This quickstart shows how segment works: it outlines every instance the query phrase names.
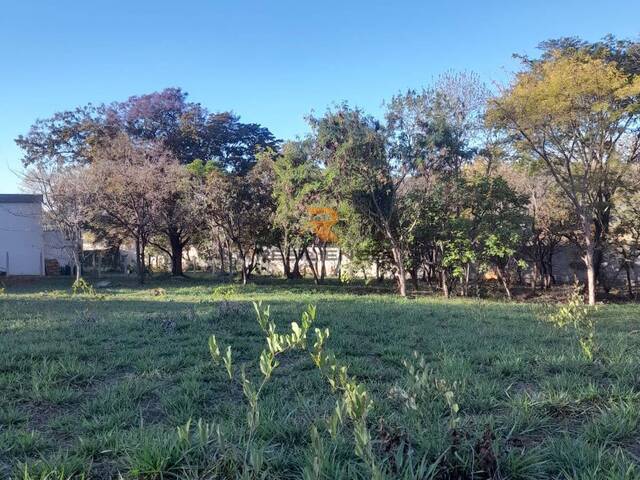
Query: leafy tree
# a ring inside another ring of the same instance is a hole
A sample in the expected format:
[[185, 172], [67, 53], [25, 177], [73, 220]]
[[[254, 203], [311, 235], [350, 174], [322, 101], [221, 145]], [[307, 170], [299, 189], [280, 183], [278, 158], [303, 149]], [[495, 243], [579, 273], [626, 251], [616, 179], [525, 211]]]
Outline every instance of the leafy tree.
[[90, 104], [73, 110], [55, 113], [52, 117], [45, 119], [38, 119], [30, 128], [29, 132], [25, 135], [19, 135], [15, 140], [16, 144], [23, 150], [22, 164], [26, 167], [37, 165], [48, 168], [68, 166], [88, 163], [91, 159], [92, 152], [101, 145], [103, 139], [108, 134], [101, 117], [103, 109]]
[[469, 229], [468, 234], [480, 272], [489, 268], [494, 269], [505, 290], [507, 297], [511, 298], [507, 268], [516, 262], [516, 254], [521, 244], [526, 220], [525, 215], [525, 207], [527, 199], [513, 190], [501, 176], [472, 176], [468, 181], [465, 189], [468, 193], [467, 200], [467, 213], [469, 220]]
[[528, 198], [527, 209], [527, 231], [521, 250], [522, 255], [532, 266], [532, 290], [536, 289], [538, 278], [542, 279], [542, 286], [545, 290], [555, 283], [553, 268], [553, 259], [558, 246], [566, 239], [571, 238], [571, 232], [575, 230], [574, 217], [554, 179], [544, 167], [535, 162], [518, 162], [514, 165], [502, 164], [497, 167], [499, 174], [508, 181], [509, 185], [516, 191]]
[[518, 147], [538, 157], [545, 165], [572, 206], [581, 228], [581, 240], [587, 272], [588, 298], [590, 304], [595, 304], [596, 284], [596, 252], [602, 245], [612, 207], [613, 197], [622, 184], [626, 165], [637, 161], [640, 150], [640, 132], [636, 126], [640, 108], [640, 77], [627, 74], [612, 63], [580, 53], [573, 55], [555, 55], [550, 59], [528, 64], [517, 76], [513, 85], [492, 101], [488, 119], [491, 124], [504, 129], [514, 136]]
[[328, 111], [322, 118], [312, 118], [311, 123], [314, 129], [316, 146], [319, 157], [326, 165], [329, 184], [336, 197], [349, 204], [357, 215], [353, 217], [372, 224], [375, 233], [388, 242], [393, 261], [400, 295], [406, 297], [406, 277], [405, 264], [407, 251], [406, 242], [408, 232], [401, 228], [400, 217], [399, 190], [408, 173], [407, 169], [393, 164], [387, 154], [385, 133], [379, 122], [357, 109], [353, 109], [344, 103], [334, 111]]
[[[446, 238], [445, 229], [455, 229], [459, 223], [454, 217], [462, 212], [456, 198], [457, 185], [456, 180], [461, 174], [463, 168], [480, 150], [483, 143], [483, 127], [482, 120], [488, 91], [473, 73], [449, 73], [440, 77], [433, 86], [419, 91], [411, 90], [393, 97], [387, 108], [386, 117], [391, 161], [410, 174], [408, 185], [403, 188], [401, 217], [404, 225], [411, 226], [407, 239], [407, 246], [410, 251], [407, 268], [417, 289], [419, 268], [429, 273], [429, 281], [436, 271], [440, 271], [440, 280], [445, 296], [449, 294], [452, 280], [459, 275], [457, 264], [463, 258], [458, 258], [450, 248], [455, 236], [457, 247], [454, 252], [461, 254], [464, 241], [460, 232]], [[438, 188], [437, 182], [447, 182], [448, 188]], [[445, 257], [444, 244], [448, 245], [447, 262], [442, 263]]]
[[154, 232], [154, 220], [160, 208], [163, 193], [170, 182], [172, 169], [178, 167], [176, 160], [163, 146], [152, 142], [134, 142], [126, 135], [120, 134], [94, 154], [86, 175], [89, 199], [93, 207], [91, 221], [102, 229], [112, 229], [123, 232], [134, 241], [136, 250], [136, 262], [139, 282], [143, 284], [145, 276], [144, 262], [146, 249]]
[[450, 72], [441, 76], [434, 85], [421, 91], [411, 90], [393, 97], [388, 105], [386, 114], [387, 128], [390, 140], [390, 154], [399, 163], [410, 166], [424, 175], [430, 175], [437, 172], [459, 173], [463, 165], [470, 161], [481, 145], [480, 141], [485, 102], [488, 97], [488, 90], [475, 74]]
[[[620, 195], [613, 224], [611, 242], [620, 259], [620, 270], [624, 270], [626, 279], [628, 296], [631, 298], [635, 297], [633, 289], [632, 274], [636, 261], [640, 256], [640, 190], [631, 191], [627, 190]], [[636, 182], [639, 180], [637, 171], [635, 171], [631, 178]]]
[[269, 159], [263, 157], [244, 177], [223, 171], [215, 170], [208, 175], [206, 188], [207, 210], [210, 221], [228, 238], [235, 248], [241, 263], [242, 283], [246, 284], [255, 267], [259, 252], [266, 246], [271, 235], [275, 206], [273, 200], [273, 172], [271, 163]]
[[[178, 88], [168, 88], [161, 91], [143, 95], [130, 97], [126, 101], [97, 106], [88, 105], [71, 111], [56, 113], [50, 118], [37, 121], [31, 128], [28, 134], [17, 138], [16, 143], [24, 150], [23, 165], [28, 166], [37, 164], [56, 166], [89, 163], [100, 149], [108, 148], [108, 144], [119, 134], [124, 134], [138, 142], [156, 142], [173, 155], [181, 164], [188, 164], [197, 159], [213, 162], [226, 171], [243, 175], [256, 163], [256, 152], [260, 149], [277, 147], [278, 142], [269, 130], [257, 124], [240, 122], [240, 117], [229, 112], [211, 113], [200, 104], [187, 101], [187, 93]], [[181, 221], [173, 225], [163, 224], [159, 231], [166, 236], [172, 262], [172, 274], [182, 275], [182, 250], [192, 237], [197, 224], [187, 225], [186, 220], [198, 218], [195, 212], [186, 212], [187, 203], [178, 201], [180, 194], [166, 197], [164, 218], [168, 221]], [[176, 179], [177, 184], [182, 184], [182, 180]]]
[[[159, 142], [183, 164], [189, 164], [198, 159], [204, 159], [231, 173], [243, 175], [256, 163], [256, 150], [276, 146], [277, 142], [269, 130], [256, 124], [241, 124], [238, 116], [225, 112], [212, 114], [199, 104], [187, 101], [187, 94], [178, 88], [169, 88], [162, 91], [140, 96], [130, 97], [127, 101], [113, 104], [107, 108], [107, 122], [124, 131], [133, 138]], [[184, 175], [177, 176], [173, 193], [165, 197], [163, 219], [158, 230], [166, 236], [169, 249], [161, 248], [170, 254], [173, 275], [182, 275], [182, 252], [199, 227], [198, 223], [201, 218], [197, 204], [187, 201], [191, 187]]]
[[[311, 240], [311, 234], [308, 223], [308, 207], [317, 199], [321, 181], [321, 172], [318, 166], [312, 159], [308, 142], [287, 142], [281, 152], [276, 158], [273, 165], [274, 175], [273, 193], [276, 206], [274, 217], [274, 225], [277, 235], [275, 242], [283, 260], [284, 275], [288, 278], [297, 278], [301, 276], [299, 266], [302, 258]], [[293, 256], [293, 264], [290, 262]]]
[[158, 197], [158, 207], [154, 220], [154, 230], [157, 234], [152, 239], [151, 244], [168, 255], [171, 261], [171, 271], [173, 275], [183, 275], [183, 251], [203, 227], [204, 211], [204, 204], [198, 200], [198, 195], [201, 184], [195, 175], [183, 165], [172, 165], [170, 169], [164, 173], [168, 179]]
[[563, 55], [585, 55], [611, 63], [628, 75], [640, 75], [640, 42], [624, 39], [618, 39], [612, 35], [607, 35], [601, 40], [594, 42], [589, 42], [577, 37], [562, 37], [541, 42], [538, 47], [542, 53], [540, 59], [532, 59], [525, 56], [515, 56], [527, 63], [550, 60], [559, 53]]

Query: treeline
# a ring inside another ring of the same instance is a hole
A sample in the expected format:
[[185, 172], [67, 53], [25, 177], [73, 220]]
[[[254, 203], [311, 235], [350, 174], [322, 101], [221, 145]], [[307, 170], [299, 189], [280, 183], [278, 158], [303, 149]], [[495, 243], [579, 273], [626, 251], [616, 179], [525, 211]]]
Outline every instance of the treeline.
[[[201, 253], [217, 258], [222, 269], [232, 271], [236, 258], [244, 282], [250, 277], [266, 247], [280, 250], [287, 278], [298, 278], [305, 262], [318, 283], [324, 281], [327, 245], [336, 245], [350, 258], [349, 269], [375, 264], [379, 273], [391, 272], [401, 295], [407, 295], [407, 282], [427, 281], [447, 294], [474, 295], [485, 272], [493, 271], [509, 297], [511, 283], [526, 269], [531, 272], [533, 288], [550, 286], [554, 281], [552, 261], [558, 245], [571, 242], [582, 254], [587, 276], [588, 300], [594, 304], [597, 283], [605, 285], [602, 264], [613, 259], [625, 273], [631, 295], [633, 265], [640, 252], [640, 179], [638, 165], [640, 146], [640, 44], [608, 37], [594, 44], [570, 37], [542, 43], [540, 58], [522, 58], [522, 67], [509, 86], [493, 93], [472, 73], [446, 73], [430, 86], [397, 94], [386, 103], [384, 119], [377, 119], [344, 102], [308, 119], [312, 132], [304, 139], [281, 142], [261, 125], [245, 124], [231, 113], [211, 113], [175, 88], [100, 107], [87, 106], [39, 121], [16, 142], [24, 149], [25, 183], [43, 194], [50, 219], [78, 248], [81, 244], [81, 232], [88, 229], [113, 246], [127, 239], [135, 241], [140, 281], [144, 280], [144, 254], [151, 245], [172, 258], [172, 274], [181, 275], [183, 248], [196, 244]], [[79, 248], [74, 250], [79, 267]]]

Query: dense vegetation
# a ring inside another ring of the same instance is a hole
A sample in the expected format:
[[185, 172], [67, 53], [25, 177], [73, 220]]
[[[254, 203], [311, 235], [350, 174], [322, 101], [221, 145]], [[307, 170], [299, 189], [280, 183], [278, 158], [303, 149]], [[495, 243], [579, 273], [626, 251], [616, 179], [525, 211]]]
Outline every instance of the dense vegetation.
[[[331, 330], [326, 346], [373, 401], [366, 417], [375, 462], [388, 478], [541, 478], [638, 479], [640, 400], [637, 389], [640, 342], [637, 305], [605, 305], [594, 313], [598, 351], [593, 361], [584, 356], [573, 329], [563, 329], [545, 320], [550, 312], [541, 305], [427, 297], [408, 300], [389, 294], [370, 294], [361, 284], [313, 286], [307, 283], [278, 281], [257, 285], [217, 287], [208, 280], [154, 281], [143, 288], [121, 279], [110, 289], [72, 295], [70, 279], [8, 286], [0, 302], [0, 477], [61, 479], [76, 475], [103, 478], [234, 478], [242, 474], [259, 478], [316, 478], [369, 478], [367, 464], [354, 452], [354, 438], [348, 417], [332, 439], [326, 428], [340, 394], [333, 393], [308, 354], [297, 350], [277, 357], [280, 362], [259, 397], [260, 416], [252, 444], [261, 457], [244, 458], [248, 408], [241, 387], [229, 381], [225, 367], [214, 365], [206, 341], [214, 333], [222, 351], [231, 345], [235, 376], [245, 362], [247, 376], [255, 385], [262, 377], [257, 360], [266, 343], [250, 301], [261, 300], [281, 333], [286, 333], [310, 303], [318, 307], [314, 327]], [[309, 333], [309, 349], [316, 337]]]
[[145, 282], [145, 255], [150, 248], [169, 256], [173, 275], [181, 275], [184, 248], [196, 245], [211, 269], [241, 274], [244, 284], [254, 274], [266, 249], [277, 249], [282, 255], [286, 278], [299, 279], [304, 262], [318, 285], [325, 280], [327, 247], [335, 244], [351, 261], [335, 272], [338, 277], [351, 278], [362, 268], [376, 265], [377, 275], [394, 277], [400, 296], [407, 296], [407, 280], [437, 285], [445, 296], [478, 294], [484, 275], [491, 270], [510, 297], [513, 282], [527, 272], [533, 289], [554, 284], [553, 257], [559, 244], [572, 244], [582, 258], [587, 302], [595, 304], [597, 287], [607, 292], [616, 275], [625, 272], [629, 296], [634, 296], [633, 268], [640, 252], [638, 198], [640, 146], [640, 76], [638, 72], [639, 43], [608, 37], [594, 44], [571, 38], [542, 43], [540, 58], [522, 58], [522, 67], [510, 85], [494, 93], [472, 73], [447, 73], [425, 88], [395, 94], [387, 104], [383, 121], [345, 102], [308, 119], [311, 132], [305, 139], [282, 142], [261, 125], [245, 124], [230, 113], [212, 113], [174, 88], [100, 106], [85, 106], [35, 122], [29, 133], [15, 140], [24, 152], [25, 186], [44, 195], [48, 222], [66, 235], [78, 278], [82, 270], [82, 234], [88, 232], [115, 250], [126, 241], [135, 244], [139, 280]]

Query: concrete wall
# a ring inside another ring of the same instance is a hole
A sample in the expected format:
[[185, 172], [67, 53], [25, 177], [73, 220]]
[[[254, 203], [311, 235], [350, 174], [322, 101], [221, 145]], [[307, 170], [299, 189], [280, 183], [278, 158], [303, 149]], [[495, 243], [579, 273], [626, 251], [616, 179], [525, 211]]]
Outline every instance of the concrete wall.
[[44, 252], [44, 256], [45, 260], [56, 260], [60, 267], [69, 266], [73, 266], [74, 262], [72, 256], [71, 244], [60, 231], [54, 230], [46, 230], [43, 232]]
[[44, 275], [44, 243], [42, 231], [42, 208], [40, 202], [2, 203], [0, 205], [0, 271], [8, 275]]

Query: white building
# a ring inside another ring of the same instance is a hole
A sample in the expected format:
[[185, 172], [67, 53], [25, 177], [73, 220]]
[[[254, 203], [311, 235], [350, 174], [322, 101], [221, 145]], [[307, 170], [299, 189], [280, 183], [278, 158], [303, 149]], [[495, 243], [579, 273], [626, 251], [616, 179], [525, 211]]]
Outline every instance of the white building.
[[38, 195], [14, 194], [0, 194], [0, 273], [7, 275], [44, 275], [44, 238], [42, 224], [42, 197]]
[[64, 266], [72, 264], [64, 238], [58, 231], [43, 228], [43, 216], [42, 199], [41, 195], [19, 194], [0, 194], [0, 275], [34, 275], [39, 276], [45, 274], [45, 261], [51, 261], [60, 266]]

